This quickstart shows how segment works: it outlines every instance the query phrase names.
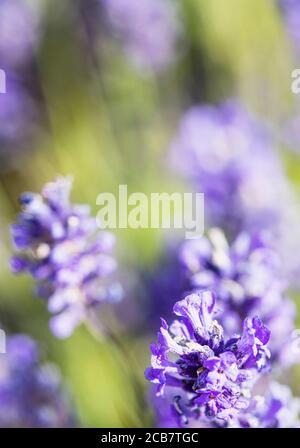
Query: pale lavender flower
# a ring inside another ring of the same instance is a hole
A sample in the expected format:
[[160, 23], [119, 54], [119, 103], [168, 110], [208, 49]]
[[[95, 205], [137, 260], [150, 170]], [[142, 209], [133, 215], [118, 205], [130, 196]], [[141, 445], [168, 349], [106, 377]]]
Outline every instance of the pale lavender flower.
[[209, 226], [220, 226], [232, 236], [244, 230], [254, 233], [258, 231], [268, 231], [274, 247], [285, 261], [282, 267], [291, 280], [297, 282], [299, 278], [299, 252], [294, 247], [300, 247], [299, 231], [300, 215], [299, 205], [288, 181], [281, 162], [277, 155], [266, 130], [256, 121], [236, 102], [226, 102], [219, 107], [207, 106], [194, 107], [184, 115], [171, 148], [171, 162], [178, 172], [182, 174], [201, 192], [205, 194], [205, 210]]
[[13, 243], [20, 254], [12, 258], [11, 265], [13, 271], [17, 273], [28, 271], [38, 283], [38, 294], [47, 300], [49, 311], [55, 315], [50, 322], [51, 329], [57, 337], [68, 337], [79, 323], [87, 319], [90, 310], [105, 302], [114, 302], [119, 300], [122, 294], [121, 287], [111, 277], [117, 266], [116, 261], [111, 254], [114, 244], [113, 234], [98, 230], [95, 218], [90, 215], [90, 208], [86, 205], [73, 205], [69, 199], [72, 182], [70, 178], [58, 178], [56, 181], [46, 184], [41, 194], [29, 193], [23, 193], [20, 199], [23, 210], [19, 215], [17, 223], [12, 226]]
[[76, 422], [75, 414], [71, 407], [70, 397], [65, 388], [63, 388], [60, 374], [57, 368], [51, 364], [41, 364], [37, 343], [27, 336], [23, 335], [16, 335], [8, 338], [7, 345], [7, 353], [0, 355], [0, 427], [5, 428], [10, 427], [30, 427], [34, 428], [41, 427], [68, 427], [75, 426]]
[[39, 11], [31, 5], [29, 1], [25, 0], [1, 0], [0, 5], [0, 62], [7, 67], [15, 67], [26, 62], [28, 58], [32, 57], [38, 42], [39, 34]]
[[249, 392], [262, 371], [268, 367], [269, 351], [266, 346], [270, 336], [270, 332], [257, 317], [245, 319], [241, 336], [234, 336], [226, 341], [224, 337], [223, 328], [213, 317], [215, 310], [215, 295], [207, 290], [188, 296], [174, 305], [174, 313], [179, 317], [169, 326], [162, 318], [162, 326], [158, 334], [158, 343], [152, 345], [151, 367], [146, 370], [145, 374], [147, 379], [157, 385], [157, 395], [162, 397], [166, 394], [173, 412], [177, 414], [180, 424], [188, 424], [189, 419], [203, 419], [208, 421], [227, 422], [234, 418], [249, 405]]
[[[222, 224], [228, 220], [227, 226], [232, 226], [234, 230], [260, 217], [260, 208], [264, 214], [264, 221], [269, 221], [273, 219], [273, 208], [269, 209], [269, 204], [272, 197], [273, 191], [266, 181], [264, 185], [264, 175], [278, 171], [278, 162], [272, 150], [271, 143], [264, 129], [248, 115], [237, 102], [230, 101], [223, 104], [219, 107], [205, 105], [191, 108], [183, 117], [180, 123], [178, 132], [171, 146], [171, 164], [191, 181], [195, 182], [199, 190], [205, 194], [209, 222], [215, 225]], [[261, 190], [262, 185], [266, 188]]]
[[8, 158], [10, 163], [16, 153], [16, 147], [23, 147], [24, 143], [29, 139], [33, 132], [33, 127], [32, 123], [36, 117], [35, 103], [28, 93], [18, 76], [7, 70], [6, 75], [6, 93], [0, 95], [0, 147], [1, 145], [0, 155], [3, 159], [3, 163], [6, 163]]
[[244, 428], [300, 428], [300, 422], [299, 418], [300, 408], [300, 399], [293, 397], [292, 391], [288, 386], [272, 381], [264, 395], [265, 396], [256, 396], [252, 399], [249, 407], [244, 414], [241, 414], [232, 426]]
[[178, 39], [178, 24], [176, 7], [175, 3], [168, 0], [103, 0], [104, 9], [105, 9], [109, 24], [116, 36], [120, 38], [128, 55], [135, 65], [143, 72], [158, 72], [162, 70], [172, 63], [175, 57], [176, 47], [176, 43]]
[[284, 125], [282, 130], [281, 137], [283, 144], [287, 146], [289, 150], [291, 150], [298, 154], [299, 154], [300, 150], [300, 115], [296, 113], [296, 115], [288, 119]]

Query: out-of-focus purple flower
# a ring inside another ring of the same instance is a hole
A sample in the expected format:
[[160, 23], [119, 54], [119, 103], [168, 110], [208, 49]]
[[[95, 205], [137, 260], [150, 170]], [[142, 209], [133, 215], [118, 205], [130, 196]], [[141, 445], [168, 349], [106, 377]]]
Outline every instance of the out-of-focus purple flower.
[[176, 5], [168, 0], [103, 0], [104, 7], [107, 15], [108, 21], [113, 31], [122, 41], [128, 55], [135, 65], [143, 72], [159, 72], [168, 66], [175, 59], [175, 52], [176, 42], [178, 38], [178, 26]]
[[121, 286], [112, 280], [111, 275], [116, 270], [116, 261], [111, 254], [114, 244], [114, 238], [112, 234], [97, 229], [96, 221], [90, 214], [90, 208], [86, 205], [71, 205], [69, 198], [72, 182], [71, 178], [58, 178], [56, 181], [46, 184], [41, 194], [27, 193], [22, 194], [20, 200], [23, 210], [19, 215], [17, 223], [12, 226], [12, 234], [14, 245], [20, 254], [11, 259], [11, 268], [16, 273], [28, 271], [38, 283], [38, 295], [47, 299], [49, 312], [56, 314], [50, 321], [51, 328], [56, 337], [68, 337], [79, 323], [87, 318], [89, 310], [105, 302], [111, 302], [118, 301], [121, 297]]
[[60, 373], [54, 365], [48, 364], [41, 365], [39, 353], [36, 342], [24, 335], [16, 335], [9, 338], [7, 342], [7, 353], [0, 355], [0, 427], [68, 427], [76, 425], [76, 419], [70, 405], [70, 399], [66, 390], [62, 388]]
[[0, 95], [0, 144], [1, 148], [0, 153], [3, 159], [8, 158], [10, 163], [16, 152], [15, 146], [23, 146], [33, 132], [33, 127], [32, 123], [36, 117], [34, 102], [27, 92], [18, 78], [10, 72], [6, 72], [6, 93]]
[[296, 354], [292, 352], [292, 347], [291, 343], [296, 311], [293, 302], [285, 296], [285, 284], [280, 275], [280, 261], [277, 255], [259, 235], [252, 237], [245, 232], [240, 234], [230, 246], [220, 228], [210, 229], [208, 236], [197, 240], [186, 241], [182, 246], [180, 252], [180, 258], [191, 289], [210, 289], [216, 292], [220, 311], [220, 320], [228, 335], [242, 330], [242, 323], [246, 316], [260, 316], [271, 331], [270, 347], [272, 354], [273, 360], [285, 366], [296, 361]]
[[7, 67], [15, 67], [25, 62], [34, 52], [38, 40], [39, 32], [39, 15], [38, 10], [31, 5], [27, 0], [1, 0], [0, 5], [0, 62]]
[[298, 0], [278, 0], [280, 9], [282, 13], [284, 21], [286, 25], [288, 33], [294, 45], [296, 52], [300, 55], [300, 5]]
[[233, 426], [245, 428], [300, 428], [300, 422], [299, 418], [300, 408], [300, 399], [293, 397], [292, 393], [289, 387], [275, 382], [271, 382], [265, 395], [263, 396], [257, 396], [252, 399], [249, 407], [244, 414], [239, 415]]
[[24, 106], [24, 97], [26, 94], [18, 83], [13, 81], [14, 80], [7, 79], [7, 92], [1, 96], [0, 101], [0, 135], [1, 141], [13, 140], [17, 138], [23, 134], [26, 116], [26, 109]]
[[[223, 334], [223, 328], [213, 317], [215, 310], [215, 295], [207, 290], [188, 296], [174, 305], [174, 313], [180, 318], [169, 325], [162, 318], [162, 326], [158, 334], [158, 343], [152, 345], [151, 367], [146, 370], [145, 375], [147, 379], [157, 385], [157, 396], [164, 396], [167, 392], [169, 401], [181, 424], [188, 424], [189, 418], [206, 421], [227, 421], [235, 417], [249, 405], [249, 391], [261, 372], [267, 367], [270, 354], [266, 346], [270, 336], [270, 332], [257, 317], [245, 319], [241, 336], [234, 336], [226, 341]], [[173, 386], [175, 388], [171, 401], [170, 394]]]
[[295, 247], [300, 247], [300, 241], [297, 237], [300, 220], [299, 206], [288, 182], [281, 163], [264, 128], [254, 120], [235, 102], [226, 102], [219, 107], [207, 106], [194, 107], [185, 114], [171, 148], [171, 164], [181, 173], [194, 183], [197, 190], [205, 194], [205, 208], [209, 226], [219, 226], [232, 236], [246, 230], [252, 233], [263, 230], [269, 231], [273, 245], [285, 261], [283, 268], [293, 281], [299, 279], [299, 257]]
[[[209, 222], [215, 225], [224, 223], [228, 220], [227, 226], [232, 226], [234, 230], [248, 224], [249, 218], [255, 218], [261, 206], [264, 212], [264, 219], [268, 218], [269, 197], [274, 192], [267, 183], [263, 191], [261, 188], [264, 178], [260, 174], [262, 170], [267, 170], [269, 165], [272, 170], [275, 162], [268, 137], [260, 125], [256, 122], [235, 102], [226, 102], [219, 107], [205, 106], [194, 107], [185, 114], [180, 124], [178, 132], [172, 144], [171, 151], [171, 163], [178, 171], [197, 184], [198, 190], [205, 193], [207, 210], [209, 217]], [[255, 177], [252, 183], [253, 173]], [[274, 218], [272, 213], [270, 219]]]
[[300, 115], [295, 115], [287, 120], [287, 121], [283, 126], [281, 138], [282, 137], [283, 144], [287, 145], [288, 148], [298, 154], [299, 154], [300, 150]]

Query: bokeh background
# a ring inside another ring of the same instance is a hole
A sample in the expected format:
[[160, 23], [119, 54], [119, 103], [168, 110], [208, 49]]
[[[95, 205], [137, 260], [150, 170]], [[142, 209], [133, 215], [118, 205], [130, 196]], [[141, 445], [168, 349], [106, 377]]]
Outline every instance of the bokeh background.
[[[145, 36], [145, 57], [126, 39], [119, 16], [113, 21], [107, 17], [108, 0], [24, 0], [16, 3], [16, 9], [5, 15], [0, 2], [0, 67], [7, 71], [7, 93], [0, 96], [0, 217], [1, 226], [0, 247], [0, 323], [7, 334], [27, 333], [40, 342], [44, 358], [57, 363], [72, 394], [80, 425], [90, 427], [148, 426], [154, 424], [151, 409], [145, 403], [148, 387], [142, 373], [149, 362], [149, 346], [159, 322], [157, 318], [150, 322], [146, 274], [155, 270], [173, 236], [161, 230], [116, 230], [118, 271], [125, 288], [125, 302], [116, 313], [121, 339], [132, 357], [127, 364], [113, 344], [93, 337], [87, 329], [80, 327], [71, 338], [61, 341], [52, 336], [48, 326], [48, 314], [43, 302], [34, 296], [32, 280], [27, 276], [14, 277], [9, 268], [9, 260], [12, 253], [9, 226], [16, 218], [19, 194], [24, 191], [40, 191], [43, 185], [57, 175], [73, 175], [74, 181], [73, 200], [79, 203], [88, 203], [96, 215], [96, 197], [101, 191], [116, 192], [119, 184], [127, 184], [129, 192], [187, 191], [187, 187], [168, 165], [168, 150], [182, 114], [192, 105], [202, 103], [219, 103], [229, 98], [236, 98], [269, 128], [287, 171], [293, 189], [300, 201], [300, 140], [287, 144], [282, 135], [285, 123], [300, 112], [300, 97], [291, 92], [291, 71], [300, 65], [284, 18], [275, 0], [171, 0], [167, 15], [157, 27], [144, 21], [136, 35], [140, 44], [145, 33], [156, 36], [154, 55]], [[134, 13], [143, 2], [127, 0], [127, 14], [124, 9], [120, 15], [129, 28], [130, 19], [136, 24]], [[300, 393], [299, 380], [300, 370], [295, 366], [288, 375], [296, 395]], [[18, 10], [19, 5], [31, 9], [25, 19]], [[131, 382], [133, 369], [139, 384]], [[293, 293], [296, 304], [300, 297]]]

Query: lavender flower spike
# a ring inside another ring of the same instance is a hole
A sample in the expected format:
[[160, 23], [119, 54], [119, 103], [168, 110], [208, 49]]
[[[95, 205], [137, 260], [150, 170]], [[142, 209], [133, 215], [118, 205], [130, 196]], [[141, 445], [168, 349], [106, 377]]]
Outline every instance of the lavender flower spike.
[[[300, 241], [298, 234], [300, 212], [298, 201], [288, 180], [284, 168], [266, 128], [250, 115], [237, 101], [228, 101], [218, 106], [201, 105], [192, 108], [185, 113], [180, 123], [179, 129], [171, 146], [170, 161], [176, 170], [194, 184], [196, 190], [205, 194], [207, 208], [206, 213], [208, 225], [221, 227], [230, 237], [237, 236], [242, 230], [253, 234], [263, 231], [268, 232], [273, 247], [285, 261], [282, 267], [287, 277], [297, 286], [299, 282], [299, 253]], [[285, 205], [283, 214], [282, 203]]]
[[12, 226], [12, 236], [16, 249], [21, 253], [11, 259], [11, 267], [14, 273], [29, 272], [37, 282], [37, 290], [39, 295], [47, 300], [49, 311], [55, 315], [50, 322], [50, 327], [55, 335], [62, 338], [70, 336], [76, 326], [87, 318], [89, 309], [93, 308], [104, 302], [111, 302], [118, 301], [121, 297], [121, 287], [111, 279], [111, 274], [116, 270], [116, 262], [111, 254], [114, 244], [114, 238], [112, 234], [97, 229], [96, 220], [92, 217], [88, 206], [71, 204], [69, 198], [72, 182], [71, 178], [58, 178], [56, 181], [46, 184], [41, 194], [25, 193], [21, 196], [20, 200], [23, 210], [19, 215], [17, 223]]
[[190, 289], [210, 289], [216, 292], [220, 311], [220, 320], [225, 330], [227, 335], [241, 331], [244, 317], [259, 315], [271, 331], [270, 348], [272, 352], [272, 360], [282, 367], [287, 367], [298, 360], [292, 348], [291, 337], [295, 328], [295, 316], [296, 312], [294, 304], [285, 294], [286, 285], [281, 276], [281, 267], [280, 258], [269, 246], [262, 235], [251, 236], [246, 232], [240, 233], [230, 246], [223, 232], [217, 228], [213, 228], [208, 232], [207, 237], [192, 241], [185, 242], [181, 247], [180, 258], [185, 273], [186, 279]]
[[37, 343], [25, 335], [16, 335], [9, 338], [7, 342], [7, 354], [0, 354], [0, 427], [4, 428], [13, 427], [73, 427], [76, 423], [76, 419], [70, 405], [70, 400], [68, 394], [62, 387], [60, 375], [57, 369], [54, 365], [46, 364], [41, 365]]
[[180, 422], [187, 424], [190, 418], [209, 421], [220, 421], [226, 422], [237, 416], [242, 410], [248, 408], [250, 389], [262, 370], [267, 367], [270, 353], [266, 346], [270, 336], [270, 332], [257, 317], [245, 319], [241, 336], [234, 336], [226, 342], [222, 326], [213, 317], [215, 310], [215, 295], [206, 289], [196, 294], [191, 294], [175, 304], [173, 311], [179, 318], [169, 326], [162, 318], [162, 326], [158, 334], [158, 343], [151, 346], [152, 355], [151, 362], [151, 367], [146, 370], [145, 375], [147, 379], [157, 385], [157, 396], [170, 396], [170, 389], [174, 387], [174, 392], [171, 402]]

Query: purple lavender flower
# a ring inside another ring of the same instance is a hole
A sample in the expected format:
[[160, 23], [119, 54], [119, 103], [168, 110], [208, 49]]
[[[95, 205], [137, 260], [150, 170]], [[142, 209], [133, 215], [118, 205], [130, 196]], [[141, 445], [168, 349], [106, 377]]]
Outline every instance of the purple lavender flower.
[[24, 142], [28, 141], [28, 140], [33, 133], [33, 127], [32, 122], [34, 122], [36, 117], [36, 112], [34, 102], [25, 89], [17, 76], [8, 71], [6, 74], [6, 93], [0, 95], [0, 143], [1, 149], [0, 153], [2, 165], [6, 163], [8, 158], [10, 165], [16, 152], [15, 149], [16, 146], [20, 147], [24, 146]]
[[9, 67], [15, 67], [26, 61], [33, 53], [37, 43], [39, 32], [38, 28], [39, 18], [38, 10], [31, 5], [25, 0], [2, 0], [0, 3], [0, 61]]
[[162, 326], [158, 334], [158, 343], [151, 345], [152, 356], [151, 361], [151, 367], [146, 370], [145, 375], [147, 379], [157, 385], [157, 396], [164, 396], [174, 386], [174, 394], [171, 401], [172, 411], [176, 412], [181, 424], [188, 423], [189, 418], [203, 419], [208, 421], [227, 421], [237, 416], [242, 410], [247, 408], [249, 403], [249, 391], [261, 372], [267, 367], [270, 354], [266, 346], [270, 336], [270, 332], [262, 323], [258, 317], [245, 319], [241, 336], [235, 336], [225, 341], [222, 326], [213, 317], [215, 306], [215, 295], [207, 290], [188, 296], [176, 303], [173, 310], [180, 319], [174, 320], [170, 327], [162, 318]]
[[[299, 418], [300, 408], [300, 399], [293, 397], [291, 390], [288, 386], [272, 381], [263, 392], [263, 395], [253, 395], [249, 402], [249, 406], [245, 410], [241, 410], [237, 417], [226, 422], [220, 421], [209, 421], [205, 418], [191, 418], [187, 421], [185, 426], [189, 428], [218, 427], [249, 428], [300, 428], [300, 422]], [[169, 386], [165, 397], [158, 397], [153, 394], [149, 397], [155, 413], [156, 426], [163, 428], [174, 428], [181, 427], [182, 423], [179, 418], [181, 410], [176, 407], [176, 398], [173, 404], [174, 397], [180, 397], [181, 390], [174, 391]], [[180, 400], [180, 403], [186, 403], [187, 398], [184, 393]]]
[[68, 337], [79, 323], [88, 318], [89, 310], [105, 302], [113, 302], [121, 299], [121, 290], [120, 285], [112, 281], [111, 274], [116, 270], [116, 260], [110, 255], [114, 245], [114, 238], [112, 234], [97, 229], [96, 220], [91, 216], [89, 207], [85, 205], [71, 205], [69, 198], [72, 182], [70, 178], [58, 178], [56, 181], [46, 184], [41, 194], [25, 193], [21, 196], [20, 200], [23, 210], [19, 215], [17, 223], [12, 226], [12, 235], [16, 249], [22, 253], [12, 258], [11, 265], [13, 272], [18, 273], [26, 271], [30, 273], [37, 282], [39, 295], [48, 300], [48, 310], [56, 315], [50, 320], [50, 326], [54, 334], [59, 337]]
[[0, 427], [67, 427], [74, 426], [76, 422], [75, 414], [71, 409], [69, 396], [62, 387], [60, 374], [54, 365], [46, 364], [42, 365], [40, 364], [38, 347], [35, 341], [24, 335], [16, 335], [9, 338], [7, 342], [7, 354], [0, 354]]
[[283, 268], [292, 281], [298, 282], [299, 276], [299, 257], [295, 247], [300, 247], [298, 232], [300, 217], [299, 205], [288, 182], [281, 163], [264, 128], [254, 120], [235, 102], [226, 102], [218, 108], [211, 106], [201, 106], [190, 109], [183, 118], [171, 149], [171, 162], [176, 169], [194, 183], [196, 190], [204, 193], [209, 226], [219, 226], [232, 236], [244, 231], [252, 233], [264, 230], [269, 232], [274, 247], [285, 261]]
[[167, 386], [164, 391], [164, 396], [157, 396], [153, 387], [151, 388], [149, 402], [154, 412], [155, 427], [164, 428], [178, 428], [182, 427], [191, 428], [203, 428], [214, 427], [216, 423], [205, 417], [200, 417], [197, 412], [192, 413], [189, 408], [190, 399], [193, 398], [193, 394], [190, 394], [180, 388], [172, 387]]
[[292, 41], [295, 48], [296, 52], [300, 54], [300, 5], [298, 0], [279, 0], [279, 6], [283, 16], [283, 18], [287, 28], [287, 31]]
[[295, 114], [295, 115], [289, 118], [284, 124], [282, 129], [281, 134], [282, 143], [287, 146], [289, 150], [293, 151], [298, 154], [299, 154], [300, 148], [300, 116], [299, 114]]
[[295, 361], [296, 355], [292, 350], [291, 340], [294, 327], [296, 310], [293, 302], [285, 296], [285, 284], [280, 275], [280, 261], [278, 257], [261, 236], [251, 236], [245, 232], [240, 234], [230, 247], [221, 229], [210, 229], [207, 237], [188, 241], [183, 244], [180, 253], [180, 258], [191, 289], [211, 289], [216, 292], [220, 311], [220, 320], [228, 335], [241, 330], [244, 317], [259, 315], [271, 331], [270, 347], [273, 359], [282, 365], [286, 366]]
[[[210, 223], [214, 225], [223, 224], [228, 220], [233, 229], [245, 227], [245, 221], [255, 217], [260, 207], [264, 208], [269, 202], [270, 186], [261, 191], [263, 176], [259, 176], [262, 170], [265, 175], [269, 165], [272, 172], [275, 161], [268, 137], [260, 125], [252, 119], [241, 107], [238, 103], [231, 101], [223, 104], [219, 107], [205, 106], [194, 107], [185, 114], [180, 124], [179, 129], [171, 148], [171, 162], [178, 171], [197, 184], [198, 190], [205, 193]], [[264, 219], [273, 219], [273, 214], [266, 217], [268, 210], [264, 210]], [[252, 182], [253, 173], [256, 177]], [[261, 196], [258, 198], [258, 190]]]
[[256, 396], [252, 399], [249, 407], [245, 413], [240, 415], [237, 420], [233, 423], [233, 426], [245, 428], [300, 428], [300, 422], [299, 418], [300, 408], [300, 399], [293, 397], [292, 393], [289, 387], [273, 381], [270, 384], [266, 393], [262, 396]]
[[104, 0], [104, 5], [110, 27], [122, 41], [128, 55], [135, 65], [144, 72], [158, 72], [165, 68], [172, 62], [175, 57], [175, 48], [178, 37], [178, 26], [175, 5], [168, 0]]

